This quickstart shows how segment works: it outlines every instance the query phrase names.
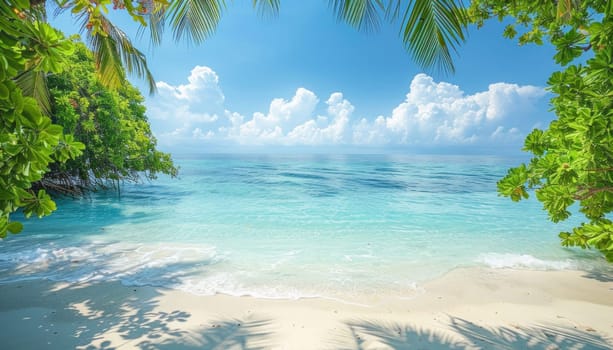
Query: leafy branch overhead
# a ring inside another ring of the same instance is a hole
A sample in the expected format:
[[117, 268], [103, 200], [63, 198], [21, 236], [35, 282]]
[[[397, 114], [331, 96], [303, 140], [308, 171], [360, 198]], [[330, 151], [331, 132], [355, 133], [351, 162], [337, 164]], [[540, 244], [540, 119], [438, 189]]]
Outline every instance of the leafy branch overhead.
[[[55, 161], [80, 155], [84, 145], [75, 141], [68, 135], [64, 135], [61, 126], [53, 124], [50, 118], [41, 112], [38, 102], [33, 98], [25, 95], [17, 83], [23, 84], [30, 80], [35, 84], [40, 84], [40, 74], [49, 72], [60, 73], [66, 65], [65, 58], [72, 53], [72, 44], [48, 24], [38, 21], [35, 16], [29, 16], [29, 2], [10, 3], [3, 0], [0, 5], [0, 84], [0, 237], [5, 237], [8, 232], [17, 233], [22, 230], [22, 225], [10, 219], [11, 214], [20, 208], [26, 217], [33, 215], [40, 217], [50, 214], [55, 208], [55, 204], [44, 190], [35, 191], [31, 187], [32, 183], [40, 180], [48, 170], [49, 164]], [[40, 86], [28, 91], [33, 95], [40, 93]]]
[[527, 197], [532, 189], [554, 223], [570, 218], [574, 205], [587, 221], [569, 232], [560, 233], [563, 246], [593, 247], [600, 250], [609, 261], [613, 261], [613, 225], [611, 219], [613, 202], [613, 1], [573, 1], [543, 2], [536, 7], [532, 1], [481, 1], [472, 1], [469, 13], [474, 22], [481, 26], [490, 17], [504, 18], [511, 17], [517, 21], [505, 29], [505, 36], [518, 38], [520, 44], [533, 43], [541, 44], [546, 38], [556, 47], [555, 61], [567, 68], [552, 74], [548, 81], [548, 90], [553, 93], [551, 106], [557, 117], [545, 130], [536, 129], [527, 136], [523, 150], [533, 153], [531, 162], [509, 170], [508, 175], [498, 183], [499, 193], [516, 201]]

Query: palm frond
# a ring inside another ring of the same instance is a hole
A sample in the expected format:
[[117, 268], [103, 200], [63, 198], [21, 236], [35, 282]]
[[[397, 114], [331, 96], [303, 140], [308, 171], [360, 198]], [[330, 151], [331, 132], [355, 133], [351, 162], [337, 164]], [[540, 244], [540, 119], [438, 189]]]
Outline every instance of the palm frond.
[[[168, 5], [157, 3], [155, 7], [147, 19], [147, 26], [141, 26], [138, 31], [138, 35], [142, 36], [147, 29], [150, 34], [151, 44], [155, 46], [160, 45], [161, 43], [167, 21], [170, 20], [174, 33], [175, 40], [185, 39], [200, 43], [212, 35], [216, 29], [226, 6], [224, 0], [190, 0], [188, 1], [175, 1]], [[280, 0], [252, 0], [253, 7], [257, 9], [258, 13], [262, 16], [277, 16], [280, 8]]]
[[226, 6], [224, 0], [175, 0], [170, 3], [166, 12], [174, 35], [175, 40], [179, 41], [183, 39], [197, 43], [201, 43], [213, 34], [221, 18], [222, 13]]
[[358, 29], [359, 30], [368, 32], [379, 29], [381, 22], [381, 15], [385, 10], [386, 6], [384, 5], [382, 0], [330, 0], [329, 4], [339, 21], [343, 21]]
[[[401, 36], [406, 49], [411, 53], [415, 61], [423, 67], [432, 67], [445, 73], [455, 71], [452, 56], [452, 51], [457, 51], [457, 46], [461, 44], [465, 39], [467, 23], [467, 18], [461, 3], [456, 0], [412, 0], [407, 6], [402, 17]], [[396, 8], [400, 1], [396, 1]]]
[[133, 74], [140, 78], [144, 78], [149, 84], [150, 93], [155, 92], [156, 88], [155, 81], [147, 65], [146, 58], [142, 52], [135, 48], [126, 34], [113, 24], [104, 16], [100, 16], [102, 33], [89, 31], [88, 39], [93, 52], [100, 80], [102, 84], [111, 87], [119, 87], [125, 80], [124, 67], [126, 72]]
[[51, 99], [47, 85], [47, 79], [45, 74], [41, 71], [37, 71], [30, 69], [19, 74], [14, 80], [17, 86], [20, 87], [24, 95], [35, 99], [42, 111], [46, 115], [51, 115]]
[[270, 16], [268, 15], [274, 16], [278, 15], [280, 8], [280, 0], [253, 0], [253, 7], [257, 9], [258, 13], [263, 16]]
[[457, 46], [465, 40], [467, 18], [460, 0], [329, 0], [330, 5], [340, 21], [344, 21], [360, 30], [368, 31], [378, 29], [383, 17], [390, 22], [401, 21], [400, 35], [405, 48], [419, 65], [425, 68], [433, 68], [445, 72], [453, 72], [454, 68], [452, 56], [452, 51], [457, 51]]
[[147, 30], [149, 31], [150, 43], [153, 46], [158, 46], [161, 44], [164, 32], [165, 27], [166, 11], [167, 6], [163, 4], [156, 2], [152, 11], [147, 17], [147, 26], [140, 26], [137, 32], [137, 36], [140, 38]]

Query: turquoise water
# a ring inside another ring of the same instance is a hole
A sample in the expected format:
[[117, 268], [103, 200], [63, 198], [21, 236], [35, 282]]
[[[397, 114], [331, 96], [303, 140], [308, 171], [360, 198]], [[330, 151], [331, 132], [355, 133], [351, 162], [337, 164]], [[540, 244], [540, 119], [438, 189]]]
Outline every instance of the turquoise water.
[[126, 285], [149, 285], [170, 287], [206, 295], [218, 293], [276, 298], [323, 297], [349, 299], [362, 295], [409, 295], [419, 288], [419, 284], [458, 267], [485, 266], [496, 268], [610, 270], [598, 253], [560, 248], [557, 232], [571, 228], [577, 221], [552, 225], [536, 199], [517, 203], [497, 196], [495, 182], [520, 159], [470, 156], [299, 156], [214, 155], [176, 159], [182, 170], [179, 179], [161, 178], [151, 183], [124, 186], [120, 193], [98, 193], [81, 200], [59, 200], [57, 212], [44, 220], [26, 220], [25, 232], [0, 242], [0, 282], [37, 278], [67, 281], [119, 280]]

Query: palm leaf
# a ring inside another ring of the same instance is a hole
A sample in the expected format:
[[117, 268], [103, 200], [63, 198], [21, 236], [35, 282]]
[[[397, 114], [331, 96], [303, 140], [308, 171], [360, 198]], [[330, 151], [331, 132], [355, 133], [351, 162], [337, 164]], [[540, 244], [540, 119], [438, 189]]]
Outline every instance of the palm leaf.
[[457, 46], [464, 42], [467, 23], [467, 19], [464, 9], [459, 7], [456, 0], [413, 0], [406, 8], [402, 17], [401, 36], [406, 49], [410, 52], [417, 63], [424, 67], [431, 67], [444, 72], [455, 72], [451, 51], [457, 51]]
[[[147, 27], [141, 26], [138, 33], [142, 35], [147, 28], [150, 32], [151, 44], [156, 46], [161, 43], [166, 23], [170, 21], [174, 34], [175, 41], [183, 39], [197, 43], [201, 43], [214, 33], [220, 20], [226, 6], [224, 0], [176, 0], [167, 5], [157, 3], [151, 14], [148, 17], [148, 22]], [[280, 5], [280, 0], [252, 0], [253, 7], [257, 9], [258, 13], [263, 16], [275, 16], [279, 13]]]
[[175, 0], [171, 2], [166, 11], [174, 36], [175, 40], [179, 41], [183, 39], [197, 43], [201, 43], [214, 33], [221, 18], [222, 13], [226, 6], [224, 0]]
[[359, 30], [368, 32], [373, 30], [377, 30], [380, 26], [381, 20], [381, 14], [385, 9], [385, 7], [382, 0], [330, 0], [329, 3], [338, 19], [340, 21], [346, 22]]
[[454, 72], [452, 53], [465, 39], [467, 19], [460, 0], [389, 0], [385, 2], [381, 0], [330, 0], [330, 4], [339, 20], [344, 21], [361, 30], [367, 31], [379, 28], [382, 17], [391, 22], [401, 20], [401, 26], [400, 35], [406, 50], [410, 53], [418, 64], [425, 68], [433, 68], [445, 72]]
[[109, 87], [116, 88], [120, 86], [125, 80], [124, 67], [126, 72], [133, 74], [140, 78], [144, 78], [149, 83], [149, 89], [152, 94], [156, 89], [155, 81], [147, 65], [146, 58], [142, 52], [135, 48], [126, 34], [113, 24], [105, 17], [100, 15], [102, 33], [89, 31], [88, 39], [93, 52], [99, 77], [102, 84]]
[[253, 0], [253, 7], [257, 9], [258, 13], [263, 16], [271, 15], [274, 16], [278, 15], [280, 8], [280, 0]]
[[29, 69], [19, 74], [14, 80], [17, 86], [20, 87], [24, 95], [34, 98], [45, 115], [51, 115], [51, 99], [47, 85], [46, 75], [41, 71], [36, 71]]
[[141, 38], [147, 28], [149, 32], [150, 41], [151, 45], [156, 46], [161, 44], [165, 27], [166, 11], [167, 6], [161, 3], [155, 2], [152, 12], [148, 15], [147, 20], [147, 26], [142, 26], [138, 27], [137, 36]]

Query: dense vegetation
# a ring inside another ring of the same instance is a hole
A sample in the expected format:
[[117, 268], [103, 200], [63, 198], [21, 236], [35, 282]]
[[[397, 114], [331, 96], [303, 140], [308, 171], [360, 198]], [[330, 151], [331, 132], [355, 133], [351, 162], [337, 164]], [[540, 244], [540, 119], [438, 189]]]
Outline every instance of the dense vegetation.
[[156, 150], [156, 141], [151, 132], [145, 113], [144, 100], [139, 91], [127, 81], [117, 89], [112, 90], [102, 85], [97, 76], [92, 53], [81, 43], [74, 43], [74, 52], [67, 60], [71, 69], [58, 74], [49, 75], [48, 84], [52, 99], [51, 113], [53, 122], [63, 126], [66, 134], [73, 135], [75, 140], [85, 145], [82, 155], [75, 159], [61, 163], [57, 162], [50, 165], [50, 170], [37, 185], [44, 188], [75, 194], [80, 194], [85, 190], [112, 185], [124, 181], [138, 181], [142, 176], [153, 180], [158, 172], [174, 176], [178, 173], [169, 155]]
[[16, 1], [0, 0], [0, 154], [0, 237], [22, 231], [22, 224], [11, 220], [11, 214], [21, 209], [26, 217], [36, 215], [40, 217], [50, 214], [56, 207], [47, 190], [77, 192], [105, 185], [110, 181], [137, 180], [141, 175], [152, 179], [159, 172], [175, 175], [176, 171], [169, 156], [155, 149], [155, 142], [144, 114], [143, 99], [139, 92], [126, 81], [122, 70], [119, 78], [122, 83], [116, 90], [110, 90], [101, 83], [94, 58], [84, 46], [66, 38], [44, 21], [44, 12], [39, 2], [36, 8], [28, 1]]
[[508, 25], [504, 32], [505, 37], [513, 38], [517, 36], [520, 44], [533, 43], [541, 44], [545, 38], [556, 47], [555, 62], [565, 67], [562, 71], [554, 72], [548, 80], [548, 89], [553, 95], [551, 106], [557, 117], [545, 130], [535, 129], [525, 139], [524, 150], [533, 153], [532, 161], [509, 170], [508, 174], [498, 184], [499, 192], [515, 201], [529, 197], [528, 191], [533, 190], [552, 221], [557, 222], [567, 219], [571, 214], [570, 208], [575, 204], [588, 221], [568, 232], [559, 233], [564, 246], [594, 247], [600, 250], [609, 261], [613, 261], [613, 223], [610, 216], [613, 204], [613, 1], [584, 0], [580, 1], [562, 0], [555, 2], [474, 0], [471, 5], [470, 14], [477, 24], [482, 25], [483, 21], [491, 17], [515, 19], [515, 23]]
[[21, 208], [26, 216], [36, 215], [41, 216], [47, 215], [55, 209], [55, 204], [44, 190], [34, 191], [31, 187], [32, 183], [40, 180], [47, 170], [49, 164], [56, 161], [63, 162], [80, 154], [83, 144], [74, 141], [70, 135], [64, 135], [61, 126], [52, 124], [50, 118], [41, 112], [40, 104], [33, 97], [25, 96], [18, 83], [30, 82], [32, 95], [47, 92], [45, 87], [40, 88], [42, 74], [49, 72], [60, 73], [66, 65], [64, 58], [71, 54], [72, 46], [61, 34], [48, 25], [28, 16], [25, 11], [29, 8], [29, 2], [25, 1], [7, 3], [3, 0], [0, 5], [0, 84], [0, 237], [4, 237], [8, 232], [16, 233], [22, 230], [22, 223], [10, 221], [10, 214]]

